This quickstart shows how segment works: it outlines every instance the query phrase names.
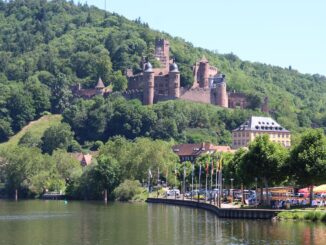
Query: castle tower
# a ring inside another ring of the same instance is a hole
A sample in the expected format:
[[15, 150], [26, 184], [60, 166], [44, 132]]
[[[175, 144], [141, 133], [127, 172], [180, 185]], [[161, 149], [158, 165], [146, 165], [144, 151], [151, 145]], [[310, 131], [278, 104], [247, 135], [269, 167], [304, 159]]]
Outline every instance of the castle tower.
[[199, 63], [198, 73], [199, 79], [199, 87], [204, 88], [208, 88], [209, 86], [209, 64], [207, 59], [205, 58], [203, 58]]
[[169, 96], [175, 98], [179, 98], [180, 96], [180, 73], [178, 69], [178, 67], [174, 60], [173, 59], [173, 63], [169, 65], [169, 93], [168, 91]]
[[226, 89], [225, 75], [221, 75], [223, 76], [219, 76], [216, 80], [217, 80], [216, 87], [216, 105], [223, 107], [228, 108], [228, 95]]
[[144, 67], [144, 75], [143, 99], [143, 104], [146, 105], [152, 105], [154, 100], [154, 73], [152, 67], [152, 65], [148, 62], [147, 62]]
[[164, 39], [157, 39], [155, 45], [155, 58], [159, 60], [161, 64], [161, 68], [166, 69], [170, 68], [169, 67], [169, 41]]
[[104, 93], [104, 89], [105, 87], [103, 82], [101, 78], [102, 77], [99, 77], [98, 82], [95, 88], [96, 90], [96, 94], [102, 94]]

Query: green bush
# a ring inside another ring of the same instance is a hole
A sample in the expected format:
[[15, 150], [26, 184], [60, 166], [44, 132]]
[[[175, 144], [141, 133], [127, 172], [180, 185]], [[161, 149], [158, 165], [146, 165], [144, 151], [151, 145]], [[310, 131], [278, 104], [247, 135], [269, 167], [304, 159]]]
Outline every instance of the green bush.
[[321, 220], [322, 214], [323, 213], [315, 211], [311, 211], [309, 212], [304, 215], [304, 219], [307, 220], [316, 221]]
[[326, 222], [326, 212], [324, 212], [321, 216], [320, 220], [323, 222]]
[[116, 200], [123, 201], [128, 201], [132, 200], [135, 196], [140, 194], [143, 192], [143, 188], [141, 188], [141, 185], [139, 181], [137, 180], [126, 180], [118, 186], [114, 191], [114, 195], [116, 199]]
[[309, 211], [311, 212], [307, 212], [304, 216], [304, 219], [307, 220], [312, 220], [314, 217], [314, 211]]

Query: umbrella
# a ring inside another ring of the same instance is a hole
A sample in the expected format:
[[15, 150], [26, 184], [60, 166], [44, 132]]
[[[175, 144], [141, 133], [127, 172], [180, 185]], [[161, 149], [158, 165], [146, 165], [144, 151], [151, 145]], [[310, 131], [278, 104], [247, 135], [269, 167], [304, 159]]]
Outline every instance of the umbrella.
[[309, 188], [307, 187], [308, 188], [303, 188], [298, 190], [298, 193], [309, 193]]
[[326, 184], [321, 185], [316, 187], [314, 187], [313, 192], [316, 193], [321, 193], [326, 192]]

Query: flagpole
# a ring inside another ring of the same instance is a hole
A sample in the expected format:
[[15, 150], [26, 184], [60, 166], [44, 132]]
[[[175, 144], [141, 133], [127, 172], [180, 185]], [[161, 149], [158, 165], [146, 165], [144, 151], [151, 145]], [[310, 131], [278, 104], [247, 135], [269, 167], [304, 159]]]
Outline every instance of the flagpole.
[[205, 201], [207, 201], [207, 179], [208, 175], [207, 177], [208, 171], [208, 164], [206, 161], [206, 170], [205, 168], [206, 172], [205, 170], [206, 174], [206, 178], [204, 179], [206, 179], [205, 186], [205, 190], [206, 188], [205, 193]]
[[210, 186], [211, 184], [210, 188], [212, 192], [212, 184], [213, 180], [212, 182], [213, 174], [213, 170], [214, 172], [213, 167], [213, 160], [211, 163], [211, 172], [210, 170], [211, 174], [211, 179], [210, 183], [211, 181]]
[[198, 180], [199, 184], [198, 182], [199, 186], [198, 191], [200, 190], [201, 186], [201, 163], [199, 163], [199, 176]]
[[184, 169], [183, 174], [183, 200], [185, 195], [186, 189], [185, 191], [186, 186], [185, 188], [185, 182], [186, 168], [185, 164], [184, 162], [183, 171]]
[[160, 177], [159, 166], [158, 168], [158, 173], [157, 186], [159, 186]]
[[194, 176], [194, 163], [192, 163], [192, 187], [191, 191], [192, 189], [191, 194], [191, 201], [193, 198], [193, 188], [194, 182], [193, 184]]
[[150, 181], [151, 175], [151, 171], [149, 168], [148, 173], [148, 191], [150, 194]]
[[175, 179], [174, 188], [176, 185], [176, 175], [177, 171], [176, 168], [176, 164], [175, 166]]

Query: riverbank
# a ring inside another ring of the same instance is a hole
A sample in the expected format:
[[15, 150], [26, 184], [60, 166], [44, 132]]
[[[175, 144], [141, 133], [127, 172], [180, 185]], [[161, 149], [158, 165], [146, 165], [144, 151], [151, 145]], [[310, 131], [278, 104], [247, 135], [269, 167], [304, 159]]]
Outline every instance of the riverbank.
[[326, 224], [326, 211], [323, 209], [312, 209], [302, 210], [297, 209], [293, 210], [285, 210], [278, 213], [276, 217], [279, 220], [307, 220], [315, 222], [318, 221], [325, 222]]
[[152, 203], [156, 203], [172, 205], [183, 206], [197, 208], [206, 210], [211, 212], [222, 218], [228, 218], [251, 219], [271, 219], [277, 216], [280, 211], [279, 210], [265, 209], [251, 209], [229, 208], [219, 208], [213, 204], [202, 202], [187, 200], [170, 199], [156, 198], [148, 198], [145, 202]]

